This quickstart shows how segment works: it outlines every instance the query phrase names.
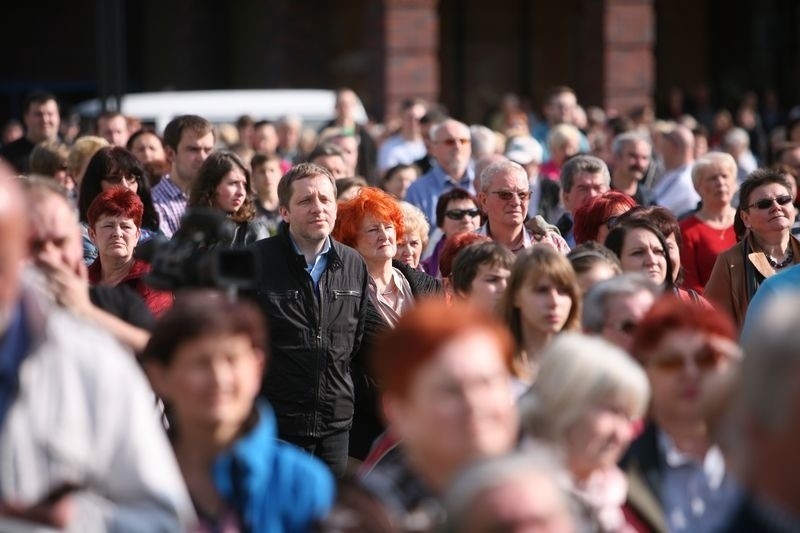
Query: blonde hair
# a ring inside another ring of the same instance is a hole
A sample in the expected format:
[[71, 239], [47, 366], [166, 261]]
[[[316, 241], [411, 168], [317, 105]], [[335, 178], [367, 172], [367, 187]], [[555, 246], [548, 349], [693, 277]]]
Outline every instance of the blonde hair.
[[562, 443], [568, 430], [591, 408], [613, 402], [621, 402], [630, 418], [639, 418], [644, 414], [650, 398], [650, 388], [648, 379], [642, 367], [621, 349], [598, 337], [591, 337], [577, 333], [565, 333], [557, 338], [545, 351], [541, 359], [535, 383], [519, 400], [522, 429], [526, 435], [558, 444]]
[[77, 175], [87, 164], [94, 154], [102, 148], [109, 146], [108, 140], [98, 136], [84, 136], [77, 139], [72, 146], [67, 156], [67, 168], [70, 174], [78, 181], [81, 176]]
[[404, 221], [404, 232], [406, 236], [416, 233], [421, 238], [423, 250], [427, 246], [430, 229], [430, 226], [421, 210], [415, 206], [405, 201], [399, 202]]
[[552, 128], [547, 138], [548, 144], [551, 150], [555, 147], [559, 147], [564, 146], [567, 142], [572, 141], [577, 145], [580, 141], [580, 131], [575, 126], [568, 124], [559, 124]]

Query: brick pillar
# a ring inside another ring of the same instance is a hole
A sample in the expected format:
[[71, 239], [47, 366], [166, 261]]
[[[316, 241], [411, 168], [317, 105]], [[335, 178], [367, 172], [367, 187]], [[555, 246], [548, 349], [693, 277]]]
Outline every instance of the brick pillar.
[[637, 105], [652, 104], [655, 90], [655, 69], [654, 48], [655, 21], [654, 0], [605, 0], [605, 8], [602, 21], [604, 38], [604, 63], [603, 104], [606, 109], [616, 109], [624, 113]]
[[436, 102], [439, 97], [439, 61], [438, 54], [439, 32], [439, 21], [437, 9], [438, 0], [382, 0], [383, 7], [384, 38], [382, 44], [382, 66], [383, 71], [382, 88], [383, 103], [382, 110], [386, 121], [397, 116], [400, 102], [408, 97], [420, 97]]

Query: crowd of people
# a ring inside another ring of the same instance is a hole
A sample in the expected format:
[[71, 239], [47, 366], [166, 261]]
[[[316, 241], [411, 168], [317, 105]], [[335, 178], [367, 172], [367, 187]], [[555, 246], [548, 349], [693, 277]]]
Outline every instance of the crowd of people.
[[[557, 86], [548, 93], [541, 118], [533, 116], [510, 94], [487, 125], [462, 123], [440, 105], [414, 98], [402, 103], [396, 124], [360, 124], [353, 119], [354, 92], [338, 89], [333, 119], [316, 132], [291, 115], [272, 121], [243, 116], [234, 124], [212, 124], [200, 114], [176, 116], [161, 133], [117, 112], [104, 112], [86, 135], [63, 136], [56, 96], [35, 92], [24, 101], [24, 129], [4, 135], [0, 153], [0, 530], [257, 532], [310, 531], [792, 532], [800, 530], [800, 388], [800, 239], [798, 180], [800, 165], [800, 109], [765, 125], [752, 97], [742, 104], [743, 123], [724, 122], [725, 112], [658, 120], [645, 108], [622, 114], [581, 108], [572, 89]], [[160, 270], [191, 269], [194, 262], [213, 265], [214, 283], [159, 284]], [[246, 284], [223, 284], [221, 256], [245, 261]], [[212, 214], [218, 231], [202, 238], [187, 214]], [[151, 252], [177, 242], [168, 260]]]

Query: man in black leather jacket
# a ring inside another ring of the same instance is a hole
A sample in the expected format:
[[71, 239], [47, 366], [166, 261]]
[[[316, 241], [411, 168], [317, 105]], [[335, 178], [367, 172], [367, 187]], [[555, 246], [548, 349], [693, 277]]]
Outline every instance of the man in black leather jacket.
[[352, 423], [354, 399], [350, 363], [362, 340], [368, 295], [366, 266], [358, 252], [331, 239], [330, 234], [336, 221], [336, 187], [334, 177], [325, 169], [309, 162], [296, 166], [283, 176], [278, 187], [279, 209], [284, 222], [276, 236], [254, 243], [250, 248], [259, 258], [260, 270], [252, 296], [267, 316], [271, 338], [270, 342], [272, 359], [261, 391], [276, 411], [280, 438], [303, 448], [322, 459], [336, 475], [342, 476], [347, 461], [348, 431]]

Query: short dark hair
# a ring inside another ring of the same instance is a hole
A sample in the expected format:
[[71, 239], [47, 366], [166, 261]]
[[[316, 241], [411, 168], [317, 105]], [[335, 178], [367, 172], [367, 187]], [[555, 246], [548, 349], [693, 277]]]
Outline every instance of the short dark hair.
[[476, 207], [480, 209], [480, 205], [475, 196], [464, 189], [457, 187], [440, 195], [437, 202], [435, 211], [436, 215], [436, 226], [440, 228], [443, 226], [448, 203], [453, 200], [470, 200], [474, 203]]
[[479, 266], [484, 265], [498, 266], [510, 270], [515, 260], [515, 255], [504, 246], [495, 241], [477, 242], [467, 246], [459, 251], [454, 260], [450, 277], [453, 289], [458, 292], [468, 293], [477, 274]]
[[54, 101], [59, 108], [57, 97], [54, 94], [46, 91], [34, 91], [28, 94], [27, 94], [23, 102], [23, 106], [24, 114], [26, 114], [30, 111], [30, 107], [35, 104], [41, 105], [49, 101]]
[[206, 119], [197, 115], [180, 115], [171, 120], [164, 129], [164, 143], [174, 151], [177, 151], [180, 141], [185, 130], [193, 130], [198, 136], [203, 136], [209, 133], [215, 133], [212, 124]]
[[323, 156], [340, 156], [344, 161], [344, 154], [341, 148], [335, 144], [326, 142], [318, 145], [310, 152], [307, 158], [307, 162], [311, 162], [318, 157]]
[[777, 170], [769, 168], [760, 168], [750, 173], [741, 185], [739, 194], [740, 200], [740, 206], [742, 210], [747, 210], [750, 203], [750, 198], [754, 190], [764, 185], [773, 184], [779, 184], [785, 186], [791, 193], [791, 186], [785, 174]]
[[246, 335], [254, 347], [268, 355], [268, 335], [265, 317], [252, 303], [242, 300], [232, 300], [220, 291], [210, 290], [186, 291], [178, 295], [172, 307], [157, 322], [150, 339], [142, 355], [142, 360], [156, 362], [166, 366], [170, 365], [179, 347], [187, 342], [210, 335]]
[[271, 161], [280, 161], [281, 157], [277, 153], [269, 154], [261, 152], [257, 152], [251, 159], [250, 163], [251, 171], [256, 167], [267, 163]]
[[613, 252], [621, 259], [621, 254], [625, 239], [628, 232], [634, 229], [644, 229], [654, 234], [662, 247], [665, 255], [666, 269], [666, 275], [664, 285], [664, 289], [670, 289], [674, 288], [673, 269], [672, 263], [668, 255], [668, 246], [665, 237], [656, 224], [645, 219], [641, 218], [627, 218], [619, 221], [617, 225], [612, 228], [605, 240], [605, 246]]
[[291, 199], [292, 191], [292, 184], [296, 181], [303, 179], [319, 176], [328, 178], [332, 184], [335, 196], [337, 189], [336, 180], [327, 168], [309, 162], [296, 165], [289, 170], [280, 180], [278, 186], [278, 192], [279, 206], [284, 207], [288, 207]]

